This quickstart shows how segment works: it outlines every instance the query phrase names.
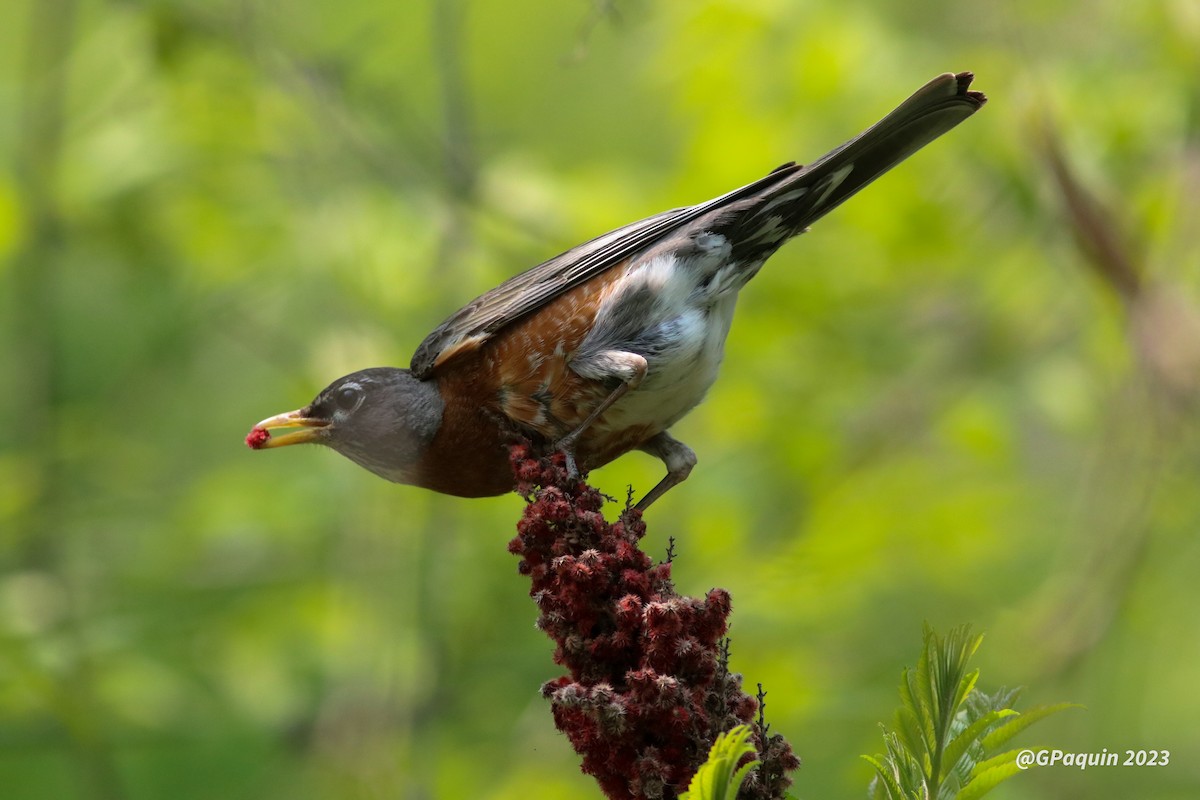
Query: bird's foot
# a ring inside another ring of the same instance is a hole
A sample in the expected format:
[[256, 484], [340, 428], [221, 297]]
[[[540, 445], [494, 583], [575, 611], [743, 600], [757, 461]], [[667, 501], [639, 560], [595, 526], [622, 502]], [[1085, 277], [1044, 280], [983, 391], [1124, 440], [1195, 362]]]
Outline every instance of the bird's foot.
[[578, 437], [573, 434], [568, 434], [553, 444], [553, 452], [560, 452], [563, 454], [568, 480], [573, 482], [579, 480], [581, 476], [575, 456], [575, 447]]
[[580, 477], [580, 473], [573, 453], [569, 450], [563, 450], [565, 465], [567, 472], [567, 476], [570, 481], [577, 481]]

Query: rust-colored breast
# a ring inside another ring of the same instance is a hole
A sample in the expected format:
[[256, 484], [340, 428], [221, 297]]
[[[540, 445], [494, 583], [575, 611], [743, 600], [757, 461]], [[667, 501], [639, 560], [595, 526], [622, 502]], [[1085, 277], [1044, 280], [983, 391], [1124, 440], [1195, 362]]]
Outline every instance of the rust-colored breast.
[[[515, 436], [527, 436], [547, 446], [578, 427], [614, 387], [578, 376], [570, 367], [572, 357], [591, 328], [601, 304], [627, 274], [629, 266], [627, 262], [562, 295], [533, 314], [501, 330], [471, 352], [460, 353], [442, 367], [435, 378], [446, 404], [443, 422], [422, 466], [423, 484], [438, 491], [465, 496], [495, 495], [510, 490], [513, 482], [504, 444]], [[638, 446], [657, 431], [641, 427], [635, 430], [611, 430], [601, 424], [589, 429], [578, 444], [575, 456], [583, 469], [595, 468]]]

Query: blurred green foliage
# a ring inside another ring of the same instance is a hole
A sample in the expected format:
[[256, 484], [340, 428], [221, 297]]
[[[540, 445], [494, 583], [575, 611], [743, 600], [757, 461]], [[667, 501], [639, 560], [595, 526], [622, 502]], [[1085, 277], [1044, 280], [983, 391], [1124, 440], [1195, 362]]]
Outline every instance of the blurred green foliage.
[[1043, 719], [1071, 707], [1066, 703], [1038, 707], [1018, 713], [1013, 707], [1021, 690], [1000, 689], [989, 694], [978, 687], [979, 669], [967, 673], [967, 665], [984, 638], [962, 624], [942, 636], [926, 627], [923, 646], [915, 668], [905, 668], [900, 685], [901, 706], [897, 710], [892, 731], [883, 726], [886, 753], [863, 757], [877, 770], [868, 795], [874, 800], [977, 800], [1029, 767], [1018, 759], [1022, 750], [1006, 748], [1013, 738]]
[[[752, 733], [750, 725], [737, 725], [727, 732], [719, 734], [710, 749], [708, 758], [699, 768], [689, 784], [687, 791], [681, 795], [680, 800], [735, 800], [738, 791], [751, 771], [760, 766], [760, 760], [745, 757], [758, 754], [754, 744], [750, 742]], [[739, 764], [744, 758], [746, 763]]]
[[[990, 636], [980, 664], [991, 682], [1026, 685], [1030, 704], [1069, 700], [1088, 707], [1038, 726], [1044, 744], [1069, 750], [1169, 749], [1177, 755], [1166, 768], [1034, 769], [992, 797], [1195, 798], [1200, 788], [1200, 705], [1194, 665], [1200, 661], [1200, 503], [1195, 404], [1164, 401], [1132, 346], [1122, 305], [1080, 256], [1033, 130], [1052, 117], [1079, 172], [1110, 204], [1149, 274], [1184, 303], [1194, 303], [1200, 275], [1200, 6], [1190, 0], [853, 3], [828, 0], [410, 2], [206, 0], [12, 0], [0, 31], [0, 737], [0, 797], [58, 799], [597, 797], [535, 690], [556, 672], [506, 545], [521, 505], [516, 496], [469, 502], [390, 485], [317, 448], [251, 454], [240, 439], [255, 420], [302, 404], [334, 377], [368, 365], [404, 365], [421, 337], [452, 310], [512, 274], [593, 235], [652, 212], [709, 198], [791, 159], [811, 160], [874, 121], [937, 72], [972, 69], [991, 105], [784, 249], [745, 292], [722, 376], [707, 402], [675, 430], [701, 457], [693, 477], [651, 509], [651, 538], [677, 537], [676, 583], [690, 594], [721, 584], [735, 597], [733, 667], [771, 690], [771, 721], [805, 760], [794, 790], [799, 797], [861, 797], [872, 770], [856, 754], [872, 751], [925, 618], [941, 630], [967, 620]], [[658, 480], [661, 465], [635, 454], [591, 476], [613, 495]]]

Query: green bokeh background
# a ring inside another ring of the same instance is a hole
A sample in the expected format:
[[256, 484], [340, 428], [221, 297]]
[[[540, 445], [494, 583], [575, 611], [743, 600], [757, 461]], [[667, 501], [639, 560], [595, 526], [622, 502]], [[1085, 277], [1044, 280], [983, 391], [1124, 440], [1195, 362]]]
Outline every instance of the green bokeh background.
[[[985, 632], [982, 686], [1027, 685], [1023, 705], [1069, 700], [1085, 705], [1033, 729], [1026, 742], [1075, 751], [1170, 749], [1167, 768], [1033, 769], [994, 793], [997, 798], [1194, 798], [1200, 795], [1200, 500], [1195, 405], [1164, 402], [1136, 355], [1122, 305], [1080, 256], [1035, 139], [1040, 120], [1054, 118], [1079, 173], [1106, 199], [1148, 273], [1181, 303], [1195, 303], [1200, 273], [1200, 3], [1103, 0], [870, 4], [844, 0], [369, 2], [11, 0], [0, 36], [0, 798], [119, 800], [598, 797], [536, 690], [557, 672], [507, 543], [523, 504], [514, 496], [469, 502], [390, 485], [315, 447], [251, 454], [240, 440], [254, 420], [301, 405], [334, 377], [368, 365], [404, 365], [425, 333], [466, 300], [565, 247], [644, 215], [715, 196], [788, 160], [808, 161], [861, 130], [939, 71], [972, 69], [992, 101], [980, 114], [787, 246], [745, 291], [718, 386], [675, 431], [701, 458], [694, 476], [650, 511], [650, 552], [677, 538], [676, 583], [690, 595], [721, 585], [733, 594], [733, 668], [768, 688], [768, 718], [805, 760], [794, 790], [801, 799], [862, 797], [871, 771], [857, 755], [881, 750], [877, 722], [891, 719], [900, 671], [917, 657], [922, 620], [942, 630], [964, 621]], [[654, 483], [662, 466], [633, 454], [591, 476], [612, 495]]]

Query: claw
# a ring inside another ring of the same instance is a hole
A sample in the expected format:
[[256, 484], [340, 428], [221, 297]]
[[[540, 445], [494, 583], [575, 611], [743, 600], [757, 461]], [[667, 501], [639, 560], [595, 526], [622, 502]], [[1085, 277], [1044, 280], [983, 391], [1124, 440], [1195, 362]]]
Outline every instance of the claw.
[[683, 481], [689, 476], [696, 463], [696, 455], [688, 446], [677, 440], [664, 431], [642, 444], [639, 449], [663, 460], [668, 470], [667, 474], [635, 506], [636, 510], [644, 511], [654, 502], [669, 490]]
[[556, 450], [560, 450], [563, 454], [565, 459], [565, 464], [568, 480], [573, 482], [579, 479], [580, 475], [572, 447], [556, 446]]

